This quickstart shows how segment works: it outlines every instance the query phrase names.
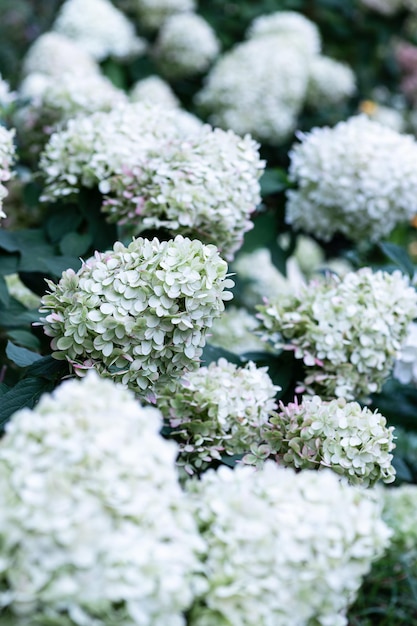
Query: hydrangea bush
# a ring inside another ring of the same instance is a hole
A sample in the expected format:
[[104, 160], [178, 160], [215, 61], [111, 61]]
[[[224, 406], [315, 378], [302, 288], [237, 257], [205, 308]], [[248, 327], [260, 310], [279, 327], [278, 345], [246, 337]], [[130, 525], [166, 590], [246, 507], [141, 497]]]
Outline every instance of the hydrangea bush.
[[[416, 0], [308, 3], [259, 1], [185, 0], [3, 0], [0, 28], [0, 166], [0, 244], [0, 430], [11, 421], [0, 447], [0, 625], [15, 626], [166, 626], [271, 626], [392, 626], [415, 622], [412, 497], [401, 502], [402, 484], [416, 482], [414, 329], [417, 319], [415, 280], [417, 256], [416, 153]], [[382, 557], [390, 533], [381, 521], [382, 499], [394, 533], [391, 549]], [[374, 486], [375, 481], [393, 481], [392, 488]], [[409, 542], [395, 538], [396, 524]], [[64, 382], [76, 373], [85, 380]], [[56, 388], [55, 398], [40, 397]], [[199, 529], [190, 516], [189, 498]]]
[[45, 333], [52, 338], [51, 347], [55, 358], [68, 360], [78, 375], [93, 368], [102, 375], [121, 382], [138, 393], [151, 392], [156, 384], [172, 386], [175, 380], [188, 370], [197, 368], [207, 332], [215, 318], [221, 314], [224, 308], [223, 300], [227, 300], [232, 296], [226, 289], [234, 284], [227, 276], [227, 263], [219, 257], [216, 247], [178, 236], [173, 240], [163, 242], [138, 238], [127, 246], [117, 241], [112, 249], [88, 259], [77, 273], [70, 269], [64, 272], [58, 284], [48, 281], [50, 291], [42, 299], [41, 311], [45, 316], [42, 321]]

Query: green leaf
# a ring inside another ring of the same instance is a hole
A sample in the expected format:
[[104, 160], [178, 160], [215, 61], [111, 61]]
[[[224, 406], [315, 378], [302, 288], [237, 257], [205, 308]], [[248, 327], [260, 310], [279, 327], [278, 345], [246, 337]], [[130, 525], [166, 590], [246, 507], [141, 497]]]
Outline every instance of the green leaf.
[[0, 306], [0, 328], [13, 329], [29, 326], [34, 322], [39, 321], [40, 313], [36, 310], [30, 310], [25, 307], [11, 296], [9, 305], [6, 309]]
[[9, 359], [13, 362], [20, 367], [27, 367], [31, 365], [42, 358], [39, 354], [31, 351], [26, 348], [18, 346], [14, 344], [9, 340], [6, 347], [6, 354]]
[[278, 168], [270, 168], [266, 169], [263, 175], [260, 180], [261, 192], [262, 198], [282, 191], [287, 188], [289, 184], [287, 176], [285, 170]]
[[203, 350], [203, 353], [201, 359], [202, 366], [208, 366], [210, 363], [218, 361], [218, 359], [223, 358], [229, 362], [237, 365], [242, 366], [243, 362], [239, 355], [236, 354], [223, 349], [217, 346], [206, 344]]
[[405, 248], [389, 242], [380, 242], [378, 245], [383, 254], [396, 264], [402, 272], [412, 277], [415, 271], [415, 267], [408, 254]]
[[6, 307], [9, 305], [10, 299], [9, 293], [5, 279], [0, 274], [0, 304], [4, 305]]
[[38, 378], [30, 377], [21, 380], [12, 388], [2, 395], [0, 409], [0, 427], [3, 428], [6, 423], [15, 412], [23, 408], [33, 408], [39, 398], [44, 392], [52, 390], [53, 386], [50, 381], [43, 378]]
[[40, 342], [38, 338], [29, 331], [22, 329], [17, 329], [8, 331], [7, 335], [10, 340], [14, 343], [34, 351], [40, 350]]
[[82, 221], [82, 216], [79, 211], [78, 207], [70, 205], [64, 205], [59, 203], [46, 219], [45, 224], [45, 229], [48, 236], [52, 242], [57, 243], [64, 237], [66, 233], [73, 231], [78, 228]]
[[15, 252], [19, 251], [19, 245], [16, 239], [15, 233], [11, 232], [1, 229], [0, 232], [0, 247], [8, 252]]
[[75, 232], [69, 232], [64, 236], [60, 242], [59, 247], [63, 255], [71, 256], [75, 257], [79, 257], [85, 254], [88, 250], [92, 242], [92, 238], [90, 234], [87, 233], [83, 234], [79, 234]]
[[27, 376], [43, 377], [52, 380], [60, 379], [69, 373], [69, 367], [67, 361], [61, 361], [53, 358], [53, 357], [49, 355], [43, 357], [31, 365], [26, 372]]

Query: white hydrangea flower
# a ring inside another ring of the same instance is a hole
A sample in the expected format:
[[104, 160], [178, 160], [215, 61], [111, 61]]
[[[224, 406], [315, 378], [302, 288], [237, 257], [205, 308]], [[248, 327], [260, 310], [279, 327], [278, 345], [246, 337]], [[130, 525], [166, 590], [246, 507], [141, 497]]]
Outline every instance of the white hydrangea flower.
[[173, 240], [163, 242], [139, 238], [132, 241], [128, 247], [117, 241], [112, 250], [97, 254], [84, 263], [77, 273], [70, 269], [65, 271], [57, 285], [49, 281], [50, 292], [42, 298], [41, 312], [48, 314], [42, 320], [45, 333], [52, 338], [53, 356], [58, 359], [67, 359], [79, 375], [93, 367], [102, 375], [123, 383], [138, 393], [151, 392], [154, 385], [170, 385], [187, 370], [197, 368], [211, 322], [224, 311], [223, 301], [231, 298], [230, 292], [223, 291], [234, 284], [227, 276], [227, 263], [221, 259], [215, 246], [202, 244], [199, 240], [192, 241], [179, 235]]
[[411, 322], [408, 328], [407, 334], [398, 354], [395, 363], [393, 374], [393, 376], [403, 384], [407, 384], [411, 383], [417, 386], [417, 323]]
[[165, 228], [171, 232], [197, 238], [206, 243], [214, 243], [225, 258], [230, 261], [242, 244], [244, 233], [254, 227], [250, 218], [261, 200], [259, 179], [263, 173], [265, 162], [260, 159], [258, 144], [248, 136], [241, 138], [232, 131], [214, 130], [208, 125], [190, 137], [173, 139], [162, 148], [158, 144], [155, 149], [149, 149], [143, 162], [130, 169], [126, 168], [119, 176], [109, 179], [110, 192], [104, 201], [103, 210], [109, 214], [111, 220], [124, 224], [136, 235], [149, 229]]
[[239, 308], [232, 306], [226, 309], [219, 319], [214, 320], [208, 340], [211, 345], [217, 346], [234, 353], [241, 354], [248, 352], [261, 351], [265, 351], [265, 343], [260, 340], [255, 333], [259, 325], [256, 317], [243, 308]]
[[389, 235], [397, 224], [411, 219], [417, 212], [417, 141], [410, 135], [403, 135], [361, 115], [339, 123], [333, 128], [315, 128], [307, 134], [300, 134], [301, 143], [294, 145], [290, 152], [289, 178], [299, 186], [287, 191], [286, 221], [296, 227], [325, 240], [330, 240], [333, 235], [338, 232], [353, 240], [369, 239], [375, 241]]
[[29, 49], [23, 61], [23, 76], [36, 73], [46, 74], [56, 78], [61, 76], [64, 73], [70, 72], [80, 74], [95, 75], [100, 72], [98, 64], [94, 60], [86, 51], [75, 42], [65, 36], [55, 32], [47, 32], [38, 37]]
[[208, 626], [212, 624], [250, 626], [257, 624], [272, 624], [276, 626], [304, 626], [311, 623], [327, 626], [347, 626], [346, 613], [373, 561], [381, 557], [388, 543], [390, 531], [381, 518], [381, 502], [372, 491], [345, 484], [331, 471], [315, 472], [306, 470], [297, 474], [292, 470], [278, 467], [271, 462], [255, 473], [252, 468], [239, 466], [234, 470], [224, 467], [206, 472], [199, 481], [191, 480], [188, 484], [202, 535], [207, 543], [207, 551], [204, 563], [209, 589], [193, 607], [190, 613], [189, 626]]
[[286, 294], [290, 294], [297, 290], [298, 286], [304, 283], [305, 281], [297, 262], [292, 262], [291, 258], [287, 264], [287, 276], [283, 275], [272, 262], [270, 249], [260, 247], [253, 252], [240, 254], [234, 262], [233, 268], [239, 278], [242, 282], [242, 292], [240, 295], [246, 306], [253, 308], [260, 304], [265, 300], [272, 300]]
[[131, 393], [91, 373], [82, 381], [66, 381], [51, 395], [45, 394], [33, 411], [25, 409], [15, 414], [0, 445], [0, 607], [10, 612], [10, 619], [19, 624], [40, 623], [108, 626], [118, 623], [134, 626], [148, 624], [185, 625], [183, 612], [192, 602], [195, 584], [191, 578], [199, 569], [198, 554], [203, 548], [187, 499], [180, 489], [175, 470], [176, 446], [160, 437], [161, 415], [155, 408], [140, 406]]
[[6, 109], [15, 102], [17, 95], [14, 91], [12, 91], [8, 82], [2, 78], [2, 76], [0, 73], [0, 109]]
[[210, 120], [213, 125], [231, 129], [240, 134], [250, 133], [257, 139], [273, 145], [282, 143], [290, 137], [296, 127], [298, 115], [304, 103], [308, 80], [309, 60], [297, 47], [288, 45], [287, 41], [277, 36], [271, 35], [253, 39], [237, 45], [219, 58], [207, 75], [203, 89], [196, 96], [196, 103], [210, 114]]
[[324, 106], [334, 105], [339, 104], [354, 95], [356, 91], [356, 78], [352, 69], [346, 64], [322, 55], [317, 55], [311, 59], [309, 79], [308, 87], [306, 97], [306, 103], [318, 109]]
[[417, 558], [417, 527], [415, 522], [417, 513], [417, 485], [413, 484], [408, 485], [404, 484], [394, 488], [386, 488], [382, 490], [384, 502], [383, 519], [393, 532], [391, 540], [391, 550], [404, 553], [413, 553], [415, 558]]
[[159, 105], [168, 108], [178, 108], [180, 103], [169, 84], [158, 75], [153, 75], [138, 81], [135, 83], [130, 92], [130, 100], [133, 102], [142, 102]]
[[9, 130], [0, 125], [0, 218], [4, 218], [6, 215], [3, 210], [3, 201], [9, 193], [6, 187], [3, 183], [9, 181], [12, 176], [11, 170], [14, 160], [15, 151], [14, 138], [15, 133], [14, 129]]
[[293, 350], [295, 358], [303, 360], [307, 373], [304, 384], [309, 392], [314, 391], [327, 398], [343, 397], [349, 400], [360, 400], [379, 390], [390, 373], [406, 336], [409, 324], [417, 315], [417, 293], [409, 284], [408, 278], [398, 271], [391, 274], [382, 271], [374, 272], [366, 267], [354, 272], [350, 272], [341, 278], [334, 275], [329, 275], [312, 280], [306, 286], [301, 286], [297, 294], [288, 294], [257, 308], [261, 311], [258, 315], [263, 327], [263, 339], [272, 343], [276, 349]]
[[100, 74], [94, 75], [72, 73], [64, 73], [59, 77], [54, 77], [41, 74], [30, 74], [24, 80], [19, 90], [20, 99], [24, 102], [28, 99], [19, 109], [14, 118], [16, 127], [23, 145], [30, 145], [32, 153], [34, 144], [38, 144], [40, 151], [59, 124], [77, 116], [98, 111], [111, 111], [114, 107], [128, 101], [124, 92], [113, 85], [110, 80]]
[[219, 53], [220, 45], [214, 31], [208, 22], [202, 17], [194, 13], [178, 13], [168, 18], [163, 24], [158, 34], [153, 51], [156, 64], [163, 75], [172, 80], [190, 77], [205, 72]]
[[269, 14], [260, 16], [253, 21], [248, 30], [247, 37], [250, 39], [258, 38], [272, 35], [279, 36], [287, 46], [294, 46], [307, 55], [312, 56], [319, 54], [321, 47], [321, 39], [319, 30], [316, 24], [300, 13], [293, 11], [279, 11]]
[[42, 200], [50, 200], [78, 193], [81, 186], [90, 187], [100, 186], [101, 193], [108, 193], [110, 189], [109, 178], [139, 165], [145, 160], [150, 149], [160, 150], [176, 137], [185, 137], [196, 133], [202, 126], [201, 121], [185, 111], [137, 102], [119, 106], [108, 112], [99, 112], [69, 121], [65, 129], [54, 133], [51, 137], [40, 160], [40, 169], [47, 179]]
[[265, 367], [259, 368], [251, 361], [240, 368], [222, 358], [206, 367], [201, 367], [196, 371], [187, 373], [177, 386], [174, 393], [161, 391], [158, 397], [157, 404], [173, 430], [172, 435], [180, 441], [179, 462], [189, 474], [203, 469], [214, 459], [220, 459], [222, 454], [229, 455], [243, 454], [249, 450], [251, 445], [262, 439], [263, 429], [276, 406], [275, 395], [281, 389], [272, 383]]
[[133, 25], [124, 14], [120, 11], [108, 0], [65, 0], [52, 27], [54, 31], [64, 35], [75, 42], [95, 59], [99, 61], [111, 56], [119, 59], [123, 59], [142, 54], [146, 47], [145, 41], [137, 36]]
[[271, 445], [271, 453], [280, 464], [298, 469], [318, 469], [329, 468], [337, 473], [345, 476], [351, 484], [359, 484], [365, 487], [373, 486], [379, 479], [388, 484], [395, 480], [395, 470], [392, 464], [393, 455], [391, 453], [395, 445], [393, 441], [393, 427], [387, 427], [386, 418], [377, 411], [373, 412], [366, 407], [362, 408], [357, 402], [347, 402], [342, 398], [328, 402], [322, 401], [319, 396], [305, 397], [299, 405], [296, 401], [285, 406], [281, 403], [279, 413], [271, 418], [272, 427], [265, 429], [265, 441]]
[[360, 0], [361, 3], [367, 7], [375, 11], [384, 15], [391, 15], [397, 12], [402, 9], [406, 1], [407, 0]]
[[196, 4], [195, 0], [132, 0], [132, 6], [136, 9], [141, 25], [151, 30], [157, 30], [162, 26], [166, 19], [175, 14], [194, 11], [196, 8]]

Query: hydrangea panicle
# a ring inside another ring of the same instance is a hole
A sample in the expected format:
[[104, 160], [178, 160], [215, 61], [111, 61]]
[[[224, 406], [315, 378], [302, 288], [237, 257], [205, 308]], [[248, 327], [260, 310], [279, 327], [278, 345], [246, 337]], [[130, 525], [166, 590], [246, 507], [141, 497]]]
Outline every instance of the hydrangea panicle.
[[370, 394], [379, 391], [392, 370], [396, 358], [406, 337], [409, 324], [417, 315], [417, 294], [407, 277], [398, 271], [391, 273], [380, 271], [374, 272], [365, 266], [356, 272], [348, 272], [341, 278], [331, 274], [311, 280], [308, 284], [300, 286], [298, 293], [289, 294], [258, 307], [262, 338], [278, 349], [292, 350], [296, 359], [302, 359], [307, 369], [303, 387], [311, 393], [316, 393], [326, 398], [343, 397], [347, 400], [366, 400]]
[[415, 165], [417, 158], [417, 141], [410, 135], [404, 135], [363, 115], [359, 115], [338, 123], [335, 127], [314, 128], [308, 133], [299, 135], [300, 143], [294, 145], [289, 154], [290, 158], [289, 179], [299, 187], [287, 190], [286, 221], [296, 229], [301, 229], [325, 240], [330, 240], [337, 232], [354, 241], [377, 241], [390, 234], [394, 227], [403, 222], [408, 222], [417, 212], [417, 172]]
[[93, 367], [102, 375], [123, 383], [139, 394], [151, 393], [156, 385], [174, 386], [175, 380], [188, 370], [197, 369], [207, 333], [212, 321], [224, 311], [224, 301], [232, 298], [231, 293], [225, 290], [234, 284], [227, 276], [227, 264], [219, 255], [215, 246], [202, 244], [199, 240], [190, 240], [179, 235], [173, 240], [163, 242], [138, 238], [126, 247], [117, 241], [112, 250], [97, 254], [84, 263], [77, 273], [70, 269], [65, 271], [57, 284], [48, 281], [50, 291], [42, 299], [41, 312], [46, 314], [42, 321], [46, 335], [52, 338], [51, 346], [55, 358], [68, 360], [78, 375]]
[[175, 394], [159, 392], [157, 405], [173, 430], [172, 434], [180, 443], [179, 463], [189, 473], [202, 470], [214, 459], [219, 460], [222, 455], [239, 455], [248, 451], [251, 445], [261, 439], [264, 427], [276, 407], [275, 396], [280, 389], [272, 383], [266, 367], [258, 368], [251, 361], [240, 368], [221, 357], [217, 362], [213, 362], [208, 366], [186, 374], [176, 387]]
[[153, 55], [160, 72], [170, 80], [174, 80], [186, 78], [205, 72], [219, 53], [220, 45], [214, 31], [208, 22], [201, 16], [191, 12], [186, 12], [173, 15], [164, 22], [158, 34], [153, 51]]
[[136, 56], [143, 53], [146, 48], [146, 42], [137, 36], [133, 25], [124, 14], [115, 7], [110, 0], [65, 0], [60, 9], [53, 26], [53, 30], [68, 37], [74, 41], [97, 61], [101, 61], [108, 57], [114, 57], [118, 59], [123, 59]]
[[256, 473], [252, 468], [239, 466], [233, 470], [223, 466], [216, 472], [209, 470], [198, 480], [190, 480], [188, 484], [202, 535], [207, 544], [204, 565], [209, 589], [195, 602], [190, 614], [190, 626], [213, 624], [249, 626], [256, 624], [273, 624], [277, 626], [297, 626], [315, 623], [325, 626], [347, 626], [346, 613], [373, 561], [381, 557], [388, 542], [390, 531], [381, 518], [381, 502], [372, 491], [350, 486], [330, 471], [316, 472], [306, 470], [297, 474], [292, 470], [278, 467], [270, 462]]
[[280, 409], [270, 420], [270, 425], [264, 429], [264, 440], [270, 447], [270, 455], [274, 457], [279, 464], [297, 469], [318, 469], [329, 468], [339, 474], [346, 476], [350, 484], [359, 484], [365, 487], [371, 486], [380, 479], [387, 484], [395, 480], [395, 470], [392, 464], [393, 455], [391, 453], [395, 445], [393, 441], [393, 427], [387, 427], [385, 418], [377, 411], [372, 412], [366, 407], [362, 408], [357, 402], [346, 402], [342, 397], [326, 403], [317, 396], [310, 398], [304, 398], [301, 403], [295, 402], [286, 406], [280, 403]]
[[83, 379], [63, 382], [52, 395], [44, 394], [34, 410], [24, 409], [14, 415], [0, 444], [0, 605], [13, 624], [70, 624], [74, 626], [124, 624], [130, 626], [161, 623], [171, 626], [185, 626], [183, 614], [192, 601], [200, 567], [198, 556], [204, 548], [185, 495], [180, 488], [175, 470], [176, 445], [160, 437], [161, 415], [154, 407], [142, 407], [129, 391], [91, 372]]

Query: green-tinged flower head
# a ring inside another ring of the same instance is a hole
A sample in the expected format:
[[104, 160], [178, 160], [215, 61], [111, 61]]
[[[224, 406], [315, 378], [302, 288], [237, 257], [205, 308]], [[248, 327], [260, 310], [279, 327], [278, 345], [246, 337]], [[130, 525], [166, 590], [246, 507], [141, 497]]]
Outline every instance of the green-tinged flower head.
[[198, 534], [189, 504], [179, 485], [175, 470], [176, 446], [160, 437], [161, 415], [154, 407], [141, 407], [131, 392], [90, 372], [84, 380], [65, 381], [52, 395], [45, 394], [34, 410], [24, 409], [14, 415], [0, 444], [0, 605], [12, 624], [45, 624], [79, 626], [98, 624], [102, 626], [150, 624], [184, 625], [183, 613], [192, 601], [200, 567], [197, 556], [204, 546]]
[[342, 398], [328, 402], [323, 401], [317, 396], [306, 398], [300, 403], [291, 403], [285, 406], [281, 403], [280, 410], [271, 420], [270, 428], [265, 430], [265, 441], [270, 444], [271, 453], [280, 464], [298, 469], [317, 469], [330, 468], [337, 473], [346, 476], [350, 483], [368, 487], [380, 480], [386, 483], [394, 482], [395, 470], [392, 464], [393, 455], [391, 453], [395, 445], [393, 441], [393, 427], [386, 426], [386, 419], [377, 411], [373, 412], [366, 407], [362, 408], [357, 402], [347, 402]]
[[242, 244], [244, 233], [254, 227], [250, 217], [261, 200], [259, 179], [264, 171], [265, 162], [260, 159], [258, 144], [248, 136], [243, 138], [230, 131], [212, 128], [207, 125], [190, 137], [173, 137], [165, 143], [161, 152], [161, 146], [149, 147], [146, 158], [140, 165], [125, 169], [122, 173], [107, 180], [110, 188], [102, 209], [109, 214], [111, 220], [124, 224], [136, 235], [147, 229], [164, 228], [171, 232], [197, 238], [206, 243], [214, 243], [226, 259], [231, 260]]
[[255, 316], [248, 312], [247, 309], [230, 306], [225, 311], [220, 318], [215, 319], [208, 339], [210, 344], [220, 347], [225, 350], [238, 354], [242, 354], [246, 352], [265, 351], [265, 343], [255, 334], [258, 327], [258, 322]]
[[347, 400], [364, 400], [372, 393], [379, 391], [392, 370], [395, 360], [406, 337], [409, 324], [417, 315], [417, 295], [408, 278], [398, 271], [391, 273], [380, 271], [374, 272], [366, 267], [354, 272], [349, 272], [341, 278], [334, 275], [319, 277], [299, 287], [297, 294], [289, 294], [258, 307], [262, 328], [262, 338], [270, 343], [278, 350], [285, 349], [293, 351], [295, 358], [303, 360], [306, 370], [303, 386], [310, 393], [315, 393], [328, 399], [343, 397]]
[[224, 310], [223, 300], [231, 299], [231, 293], [224, 290], [234, 284], [227, 276], [227, 264], [219, 255], [215, 246], [202, 244], [199, 240], [190, 240], [179, 235], [173, 240], [163, 242], [138, 238], [126, 247], [117, 241], [112, 250], [100, 253], [86, 261], [77, 273], [72, 270], [65, 271], [57, 285], [49, 281], [50, 292], [42, 298], [41, 312], [48, 314], [43, 320], [45, 333], [52, 338], [51, 345], [55, 358], [68, 360], [78, 374], [93, 367], [102, 375], [121, 382], [138, 393], [152, 390], [155, 384], [170, 385], [187, 370], [197, 368], [207, 332], [213, 322]]
[[416, 523], [417, 507], [417, 485], [413, 484], [409, 485], [405, 484], [392, 488], [387, 488], [382, 490], [384, 501], [383, 517], [387, 525], [392, 529], [393, 533], [391, 540], [391, 550], [400, 553], [413, 553], [415, 561], [417, 558], [417, 527]]
[[258, 368], [251, 361], [241, 368], [221, 358], [218, 362], [186, 374], [177, 386], [174, 394], [168, 391], [159, 395], [157, 404], [167, 420], [180, 444], [179, 464], [189, 473], [203, 469], [214, 459], [219, 460], [222, 454], [231, 455], [241, 454], [248, 451], [252, 443], [257, 442], [262, 438], [263, 428], [276, 407], [275, 398], [276, 393], [280, 388], [272, 383], [266, 368]]
[[194, 500], [195, 512], [203, 538], [207, 544], [204, 566], [209, 589], [195, 604], [190, 613], [189, 626], [273, 624], [277, 626], [296, 626], [312, 624], [327, 626], [347, 626], [345, 615], [373, 561], [381, 557], [391, 532], [381, 518], [381, 502], [374, 492], [347, 484], [330, 471], [316, 472], [306, 470], [299, 473], [268, 463], [261, 470], [239, 466], [233, 470], [223, 466], [216, 472], [209, 470], [198, 480], [191, 479], [187, 485]]

